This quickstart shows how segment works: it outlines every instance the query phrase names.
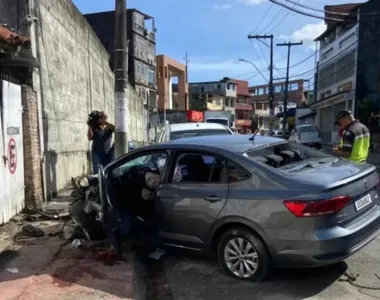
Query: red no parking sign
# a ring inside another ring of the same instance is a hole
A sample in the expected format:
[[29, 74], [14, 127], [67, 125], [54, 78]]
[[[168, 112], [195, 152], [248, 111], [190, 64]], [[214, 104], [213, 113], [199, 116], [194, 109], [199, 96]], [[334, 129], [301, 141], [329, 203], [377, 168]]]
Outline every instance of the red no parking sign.
[[17, 152], [16, 143], [14, 139], [12, 137], [9, 141], [8, 146], [8, 167], [11, 174], [13, 174], [16, 172], [17, 162]]

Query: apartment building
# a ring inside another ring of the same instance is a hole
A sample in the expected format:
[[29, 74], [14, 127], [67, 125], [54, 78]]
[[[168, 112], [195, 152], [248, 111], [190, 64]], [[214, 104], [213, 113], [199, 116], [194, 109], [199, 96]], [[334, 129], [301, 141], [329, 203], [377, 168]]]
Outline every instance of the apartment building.
[[[154, 18], [136, 9], [127, 9], [127, 23], [128, 55], [128, 79], [142, 99], [142, 104], [149, 110], [157, 108], [157, 91], [156, 68], [156, 49], [155, 34], [156, 30], [155, 25]], [[113, 70], [114, 61], [115, 17], [114, 11], [103, 12], [83, 15], [87, 20], [110, 55], [110, 65]]]
[[[158, 93], [158, 109], [176, 109], [187, 110], [189, 106], [188, 101], [188, 90], [187, 75], [186, 66], [167, 56], [163, 55], [157, 55], [156, 59], [157, 69]], [[173, 78], [177, 77], [178, 84], [173, 84]]]
[[[269, 89], [268, 85], [259, 85], [255, 86], [249, 87], [250, 99], [250, 103], [253, 107], [256, 115], [258, 116], [259, 124], [262, 130], [266, 131], [269, 130], [269, 101], [268, 99]], [[293, 108], [300, 106], [305, 102], [304, 89], [304, 80], [293, 80], [289, 81], [288, 88], [288, 109]], [[275, 94], [274, 99], [274, 103], [275, 115], [283, 112], [284, 108], [283, 103], [283, 99], [285, 87], [285, 81], [274, 83], [274, 90]], [[279, 128], [281, 123], [281, 119], [275, 120], [274, 128]]]
[[[226, 77], [219, 81], [201, 82], [197, 82], [189, 83], [189, 91], [190, 109], [198, 109], [195, 107], [199, 106], [199, 101], [202, 101], [206, 107], [211, 95], [220, 96], [218, 97], [213, 97], [214, 101], [219, 101], [221, 96], [223, 100], [220, 107], [222, 110], [231, 111], [232, 116], [232, 120], [234, 123], [235, 113], [235, 106], [237, 95], [237, 84], [233, 82], [230, 78]], [[210, 95], [207, 98], [206, 95]]]
[[236, 84], [236, 88], [237, 96], [235, 106], [235, 128], [238, 130], [249, 128], [251, 125], [252, 116], [254, 111], [253, 107], [250, 103], [250, 95], [249, 90], [248, 81], [232, 79], [231, 81]]
[[341, 5], [329, 5], [325, 6], [325, 16], [327, 18], [334, 16], [329, 12], [337, 12], [349, 14], [351, 15], [341, 22], [331, 21], [326, 21], [327, 29], [320, 36], [315, 39], [320, 44], [319, 58], [317, 66], [316, 80], [316, 92], [314, 101], [310, 106], [316, 113], [316, 122], [320, 129], [323, 144], [330, 144], [336, 142], [338, 128], [333, 125], [336, 114], [343, 109], [349, 109], [355, 112], [355, 101], [357, 73], [358, 44], [359, 28], [359, 23], [355, 21], [358, 15], [360, 4], [343, 4]]

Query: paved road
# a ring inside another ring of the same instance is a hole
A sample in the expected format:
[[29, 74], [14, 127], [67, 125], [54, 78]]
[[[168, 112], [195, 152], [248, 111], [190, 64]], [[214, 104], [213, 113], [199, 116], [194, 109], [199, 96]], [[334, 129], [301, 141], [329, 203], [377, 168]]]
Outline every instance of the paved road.
[[[321, 269], [293, 270], [279, 270], [271, 281], [262, 283], [253, 283], [236, 280], [225, 275], [216, 262], [197, 257], [167, 255], [164, 260], [164, 266], [166, 281], [172, 292], [172, 300], [220, 300], [225, 299], [232, 300], [236, 299], [243, 300], [247, 299], [282, 300], [298, 300], [302, 299], [325, 300], [333, 299], [338, 300], [353, 300], [380, 299], [380, 280], [374, 274], [380, 275], [380, 237], [379, 237], [345, 262], [334, 266]], [[379, 287], [377, 291], [362, 289], [353, 286], [346, 282], [337, 281], [346, 272], [359, 274], [357, 284], [368, 286]]]

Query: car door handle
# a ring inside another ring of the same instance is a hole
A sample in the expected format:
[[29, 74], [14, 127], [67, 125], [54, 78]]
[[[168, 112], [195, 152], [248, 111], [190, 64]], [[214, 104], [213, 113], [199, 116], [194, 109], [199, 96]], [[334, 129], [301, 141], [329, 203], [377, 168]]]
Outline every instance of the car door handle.
[[221, 198], [220, 198], [215, 195], [211, 195], [209, 196], [204, 198], [205, 200], [209, 202], [214, 203], [221, 200]]

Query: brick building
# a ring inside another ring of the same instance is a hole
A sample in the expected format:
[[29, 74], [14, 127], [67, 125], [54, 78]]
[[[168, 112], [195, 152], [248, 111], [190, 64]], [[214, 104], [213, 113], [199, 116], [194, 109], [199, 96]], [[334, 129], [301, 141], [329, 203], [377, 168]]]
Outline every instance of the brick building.
[[238, 130], [245, 128], [251, 127], [251, 120], [254, 110], [252, 105], [249, 100], [250, 100], [250, 96], [248, 84], [248, 81], [232, 79], [231, 81], [236, 84], [236, 90], [237, 96], [235, 106], [235, 128]]
[[[269, 101], [268, 99], [269, 89], [268, 85], [260, 85], [256, 86], [249, 87], [250, 98], [250, 102], [253, 106], [255, 111], [259, 118], [259, 126], [263, 125], [262, 128], [265, 132], [269, 129]], [[288, 87], [288, 109], [303, 105], [301, 104], [307, 101], [304, 94], [304, 80], [290, 80]], [[275, 114], [283, 112], [283, 94], [285, 86], [285, 82], [280, 82], [274, 83], [274, 90], [275, 94], [274, 99]], [[275, 121], [275, 128], [279, 127], [280, 120]]]

